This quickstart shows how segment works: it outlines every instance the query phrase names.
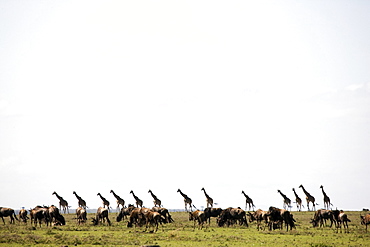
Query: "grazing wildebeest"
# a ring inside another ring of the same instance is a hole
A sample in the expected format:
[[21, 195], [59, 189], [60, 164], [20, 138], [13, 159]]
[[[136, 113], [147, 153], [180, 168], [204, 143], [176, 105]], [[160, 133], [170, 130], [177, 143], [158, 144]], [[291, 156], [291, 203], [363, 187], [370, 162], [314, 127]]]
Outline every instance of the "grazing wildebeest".
[[270, 207], [269, 210], [268, 214], [269, 218], [269, 230], [276, 229], [275, 226], [278, 226], [278, 228], [282, 229], [283, 225], [284, 222], [286, 226], [286, 228], [287, 232], [288, 231], [290, 226], [290, 230], [292, 230], [292, 228], [295, 228], [295, 221], [292, 214], [288, 211], [284, 209], [280, 209], [275, 207]]
[[265, 226], [267, 226], [268, 222], [268, 212], [260, 209], [259, 209], [252, 213], [248, 212], [249, 217], [249, 221], [252, 222], [255, 220], [257, 221], [257, 228], [259, 231], [260, 227], [262, 230], [261, 223], [263, 221], [265, 221]]
[[132, 204], [129, 204], [127, 208], [122, 208], [120, 211], [120, 212], [116, 218], [116, 221], [119, 222], [125, 217], [126, 218], [128, 217], [135, 208]]
[[370, 223], [370, 214], [366, 214], [365, 216], [360, 215], [362, 216], [360, 216], [361, 220], [361, 224], [364, 225], [365, 225], [366, 229], [366, 233], [367, 231], [367, 225], [369, 225]]
[[152, 211], [160, 213], [164, 218], [163, 224], [164, 223], [171, 223], [175, 221], [172, 218], [172, 217], [169, 212], [168, 209], [161, 207], [154, 207], [153, 206]]
[[107, 209], [103, 207], [99, 207], [96, 214], [96, 217], [92, 219], [94, 225], [99, 225], [97, 224], [102, 223], [106, 220], [109, 226], [111, 225], [111, 223], [109, 219], [108, 214], [109, 213], [108, 209]]
[[320, 227], [324, 226], [324, 222], [326, 226], [326, 220], [330, 220], [331, 224], [330, 225], [331, 228], [333, 224], [334, 223], [336, 227], [336, 221], [333, 214], [332, 210], [320, 209], [315, 212], [314, 217], [311, 221], [311, 222], [313, 225], [313, 227], [317, 227], [319, 225]]
[[65, 221], [64, 217], [60, 214], [59, 210], [56, 206], [52, 205], [49, 207], [48, 207], [46, 212], [47, 214], [47, 218], [49, 221], [50, 225], [65, 225]]
[[161, 224], [163, 231], [163, 227], [162, 223], [164, 219], [164, 217], [158, 212], [150, 211], [145, 214], [146, 223], [146, 227], [145, 232], [148, 229], [149, 225], [154, 225], [155, 229], [155, 233], [158, 229], [159, 224]]
[[233, 208], [229, 207], [221, 212], [219, 217], [218, 218], [218, 226], [222, 227], [223, 226], [224, 226], [226, 222], [228, 227], [231, 224], [233, 224], [238, 221], [240, 225], [244, 225], [248, 227], [248, 223], [246, 219], [246, 212], [240, 208]]
[[28, 218], [29, 219], [27, 215], [28, 214], [27, 209], [26, 211], [23, 207], [19, 212], [19, 220], [20, 220], [25, 223], [27, 223]]
[[139, 207], [135, 208], [131, 211], [129, 219], [127, 226], [128, 227], [132, 227], [134, 223], [135, 225], [135, 227], [140, 227], [146, 224], [146, 220], [145, 215], [150, 211], [152, 211], [148, 208], [137, 208]]
[[338, 228], [340, 228], [341, 233], [342, 231], [342, 225], [343, 223], [344, 230], [345, 232], [349, 232], [348, 227], [348, 222], [351, 222], [350, 218], [349, 220], [347, 214], [344, 213], [343, 210], [340, 210], [340, 212], [336, 220], [337, 220], [337, 231], [338, 233]]
[[76, 214], [77, 224], [80, 225], [81, 223], [85, 223], [87, 220], [87, 213], [85, 209], [81, 207], [78, 207], [76, 210]]
[[35, 227], [37, 227], [37, 222], [39, 222], [39, 226], [41, 227], [42, 220], [43, 221], [46, 223], [47, 227], [49, 223], [48, 212], [47, 214], [48, 207], [36, 206], [36, 207], [30, 210], [31, 224], [34, 223]]
[[196, 222], [198, 222], [198, 229], [202, 229], [204, 224], [205, 221], [206, 223], [206, 218], [204, 212], [199, 210], [197, 210], [193, 212], [189, 212], [189, 221], [194, 221], [194, 229], [195, 227]]
[[10, 217], [10, 222], [11, 224], [15, 222], [14, 219], [15, 218], [18, 222], [18, 218], [17, 218], [15, 213], [13, 209], [10, 208], [0, 207], [0, 217], [2, 218], [4, 225], [5, 223], [3, 216], [4, 217]]
[[204, 211], [205, 216], [206, 218], [206, 222], [208, 219], [208, 224], [210, 224], [211, 217], [217, 217], [221, 214], [222, 210], [221, 208], [211, 208], [207, 207]]

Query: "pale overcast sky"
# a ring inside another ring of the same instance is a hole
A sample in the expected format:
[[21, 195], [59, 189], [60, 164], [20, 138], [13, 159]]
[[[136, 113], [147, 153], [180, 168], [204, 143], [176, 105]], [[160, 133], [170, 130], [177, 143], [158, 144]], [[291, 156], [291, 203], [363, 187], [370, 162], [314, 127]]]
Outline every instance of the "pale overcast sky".
[[253, 199], [257, 208], [283, 207], [279, 189], [294, 201], [293, 187], [304, 200], [301, 184], [315, 197], [319, 208], [323, 206], [323, 196], [319, 186], [323, 185], [334, 206], [343, 209], [361, 209], [370, 206], [369, 188], [370, 160], [370, 1], [137, 1], [21, 1], [3, 0], [0, 4], [0, 163], [1, 175], [0, 206], [18, 208], [59, 203], [52, 192], [57, 191], [75, 209], [77, 201], [72, 192], [76, 191], [92, 209], [101, 206], [98, 191], [114, 204], [115, 198], [108, 192], [112, 189], [129, 203], [133, 203], [132, 190], [143, 200], [146, 207], [152, 206], [152, 199], [147, 192], [150, 188], [168, 208], [183, 208], [183, 198], [176, 192], [179, 188], [191, 198], [197, 207], [206, 206], [202, 186], [220, 207], [245, 206], [242, 189]]

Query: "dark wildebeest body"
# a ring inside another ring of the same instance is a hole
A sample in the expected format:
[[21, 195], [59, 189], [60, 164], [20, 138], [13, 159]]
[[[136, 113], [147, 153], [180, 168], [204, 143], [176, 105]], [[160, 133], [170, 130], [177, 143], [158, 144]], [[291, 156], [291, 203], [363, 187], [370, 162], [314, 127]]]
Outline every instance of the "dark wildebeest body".
[[81, 223], [85, 223], [87, 220], [87, 213], [85, 209], [81, 207], [79, 207], [76, 209], [76, 213], [77, 219], [76, 217], [77, 221], [77, 224], [80, 225]]
[[26, 210], [22, 208], [19, 212], [19, 218], [22, 222], [27, 223], [28, 218], [29, 219], [27, 215], [28, 214], [27, 210]]
[[313, 227], [317, 227], [319, 223], [320, 228], [321, 227], [323, 227], [325, 222], [325, 226], [326, 224], [326, 220], [330, 220], [331, 224], [330, 225], [331, 228], [333, 224], [333, 221], [336, 226], [336, 222], [332, 210], [320, 209], [315, 212], [314, 217], [311, 222], [313, 225]]
[[153, 206], [152, 211], [160, 213], [164, 218], [163, 224], [164, 223], [171, 223], [175, 221], [172, 218], [172, 217], [169, 212], [168, 209], [161, 207], [154, 207]]
[[18, 218], [17, 218], [15, 213], [13, 209], [10, 208], [0, 207], [0, 217], [2, 218], [4, 225], [5, 223], [3, 216], [4, 217], [10, 217], [10, 224], [15, 223], [14, 217], [18, 222]]
[[135, 223], [135, 227], [140, 227], [146, 224], [146, 220], [145, 215], [150, 211], [152, 211], [148, 208], [135, 208], [131, 211], [129, 219], [127, 226], [128, 227], [132, 227]]
[[366, 214], [365, 216], [360, 216], [361, 220], [361, 224], [364, 225], [365, 225], [366, 233], [367, 231], [367, 225], [369, 225], [370, 223], [370, 214]]
[[102, 223], [106, 220], [109, 226], [111, 225], [111, 223], [108, 216], [108, 211], [109, 213], [108, 209], [107, 209], [103, 207], [99, 207], [97, 211], [95, 219], [93, 219], [94, 226], [95, 225], [99, 225], [97, 224]]
[[49, 221], [50, 225], [54, 224], [55, 225], [65, 225], [65, 221], [64, 217], [60, 214], [59, 210], [56, 206], [52, 205], [53, 206], [48, 207], [46, 212], [47, 214], [47, 218]]
[[[342, 232], [342, 224], [346, 233], [347, 231], [348, 233], [348, 222], [351, 222], [350, 218], [349, 220], [347, 214], [344, 213], [343, 210], [340, 210], [338, 215], [336, 211], [335, 218], [337, 222], [337, 231], [338, 233], [338, 229], [339, 227]], [[339, 210], [334, 210], [337, 211]]]
[[119, 222], [124, 218], [127, 218], [135, 208], [132, 204], [128, 204], [130, 205], [126, 208], [122, 208], [120, 211], [120, 212], [116, 218], [116, 221]]
[[31, 224], [34, 223], [35, 227], [37, 227], [37, 223], [39, 223], [40, 228], [41, 226], [42, 221], [44, 221], [48, 227], [49, 221], [47, 212], [48, 208], [46, 207], [36, 206], [35, 208], [30, 210]]
[[262, 229], [261, 225], [262, 221], [265, 221], [265, 227], [268, 223], [268, 216], [267, 218], [268, 212], [266, 211], [264, 211], [260, 209], [259, 209], [252, 213], [248, 212], [249, 217], [249, 221], [252, 222], [255, 220], [257, 221], [257, 227], [258, 231], [260, 228]]
[[204, 224], [205, 221], [206, 223], [206, 218], [204, 212], [199, 210], [197, 210], [193, 212], [189, 212], [189, 221], [194, 221], [194, 229], [195, 227], [196, 222], [198, 222], [198, 229], [202, 229], [202, 228]]
[[207, 207], [204, 211], [205, 216], [206, 218], [206, 222], [208, 219], [208, 224], [210, 224], [211, 217], [217, 217], [221, 214], [222, 210], [221, 208], [211, 208]]
[[239, 208], [231, 208], [231, 207], [226, 209], [221, 212], [219, 217], [218, 218], [218, 226], [222, 227], [223, 226], [226, 224], [228, 226], [238, 221], [240, 225], [244, 225], [248, 227], [248, 223], [246, 219], [246, 215], [245, 211]]
[[282, 229], [283, 225], [284, 222], [286, 226], [286, 228], [287, 232], [288, 231], [290, 226], [290, 230], [292, 230], [292, 228], [295, 228], [295, 221], [291, 213], [288, 211], [284, 209], [280, 209], [275, 207], [271, 207], [270, 206], [268, 215], [269, 217], [269, 230], [276, 229], [276, 227]]
[[146, 222], [146, 227], [145, 232], [148, 229], [149, 225], [154, 225], [155, 229], [155, 233], [158, 229], [159, 224], [161, 224], [163, 230], [163, 226], [162, 223], [164, 219], [164, 217], [158, 212], [150, 211], [145, 214]]

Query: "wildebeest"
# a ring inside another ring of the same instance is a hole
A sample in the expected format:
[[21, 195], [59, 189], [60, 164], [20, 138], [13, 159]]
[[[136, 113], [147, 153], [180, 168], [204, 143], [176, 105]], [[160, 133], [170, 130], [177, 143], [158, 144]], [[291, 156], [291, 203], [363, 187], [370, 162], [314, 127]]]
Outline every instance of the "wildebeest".
[[260, 227], [262, 230], [261, 223], [263, 220], [265, 223], [265, 227], [268, 223], [268, 212], [260, 209], [259, 209], [252, 213], [248, 212], [249, 217], [249, 221], [252, 222], [255, 220], [257, 221], [257, 228], [259, 231]]
[[36, 228], [38, 222], [39, 224], [40, 228], [43, 220], [46, 224], [47, 225], [49, 224], [49, 220], [47, 212], [48, 207], [36, 206], [36, 207], [30, 210], [31, 225], [33, 222]]
[[348, 233], [348, 222], [352, 222], [351, 221], [348, 217], [347, 214], [345, 214], [343, 210], [340, 210], [339, 214], [336, 218], [337, 224], [337, 231], [338, 233], [338, 229], [339, 227], [342, 232], [342, 224], [346, 233], [347, 231]]
[[194, 229], [195, 227], [196, 222], [198, 222], [198, 229], [202, 229], [202, 228], [204, 224], [205, 221], [206, 223], [206, 218], [204, 212], [199, 210], [197, 210], [193, 212], [189, 212], [189, 221], [194, 221]]
[[320, 227], [324, 226], [324, 222], [326, 225], [326, 220], [330, 220], [331, 224], [330, 225], [331, 228], [333, 224], [334, 223], [336, 227], [336, 221], [332, 210], [320, 209], [316, 211], [312, 220], [311, 221], [312, 225], [313, 223], [313, 227], [317, 227], [319, 225]]
[[208, 219], [208, 224], [210, 224], [210, 221], [211, 217], [217, 217], [221, 214], [222, 210], [221, 208], [211, 208], [207, 207], [204, 211], [205, 217], [207, 222]]
[[153, 206], [152, 211], [160, 213], [164, 218], [163, 224], [164, 223], [170, 223], [174, 222], [174, 221], [168, 210], [168, 209], [161, 207], [154, 207]]
[[365, 225], [366, 229], [366, 233], [367, 231], [367, 225], [369, 225], [370, 223], [370, 214], [366, 214], [365, 216], [360, 216], [361, 220], [361, 224], [364, 225]]
[[280, 209], [275, 207], [270, 207], [269, 210], [268, 214], [269, 220], [269, 228], [270, 230], [275, 229], [274, 225], [276, 225], [279, 227], [278, 228], [282, 229], [283, 225], [283, 223], [285, 223], [287, 231], [289, 230], [289, 226], [291, 231], [293, 227], [294, 229], [295, 227], [295, 221], [292, 214], [288, 211], [284, 209]]
[[140, 227], [146, 224], [146, 220], [145, 215], [150, 211], [152, 211], [148, 208], [142, 208], [136, 207], [138, 208], [135, 208], [131, 211], [128, 223], [127, 222], [127, 227], [133, 227], [133, 225]]
[[218, 226], [222, 227], [223, 226], [226, 224], [228, 226], [235, 223], [235, 222], [239, 222], [240, 225], [244, 225], [248, 227], [248, 223], [246, 219], [246, 212], [240, 208], [233, 208], [229, 207], [221, 212], [219, 217], [218, 218]]
[[30, 218], [26, 215], [28, 214], [27, 209], [26, 211], [23, 207], [19, 212], [18, 214], [19, 216], [19, 220], [20, 220], [25, 223], [27, 223], [27, 220]]
[[119, 222], [124, 218], [127, 218], [135, 208], [132, 204], [129, 204], [127, 208], [122, 208], [120, 211], [120, 212], [116, 218], [116, 221]]
[[99, 225], [97, 224], [102, 223], [106, 220], [109, 226], [111, 225], [111, 223], [108, 216], [108, 211], [109, 213], [108, 209], [101, 207], [99, 207], [96, 214], [96, 217], [92, 219], [94, 225]]
[[18, 218], [17, 218], [15, 213], [13, 209], [10, 208], [0, 207], [0, 217], [2, 218], [4, 225], [5, 223], [3, 216], [4, 217], [10, 217], [10, 222], [11, 224], [15, 222], [14, 219], [15, 218], [18, 222]]
[[65, 221], [64, 216], [61, 215], [58, 208], [56, 206], [52, 205], [49, 207], [48, 207], [46, 212], [47, 214], [47, 218], [49, 221], [50, 225], [65, 225]]
[[85, 209], [81, 207], [78, 207], [76, 210], [76, 214], [77, 224], [80, 225], [81, 223], [85, 223], [87, 220], [87, 213]]
[[154, 225], [155, 229], [155, 233], [158, 229], [159, 224], [161, 224], [163, 230], [163, 226], [162, 223], [164, 219], [164, 217], [158, 212], [150, 211], [148, 212], [147, 212], [145, 216], [146, 222], [146, 230], [148, 229], [149, 225]]

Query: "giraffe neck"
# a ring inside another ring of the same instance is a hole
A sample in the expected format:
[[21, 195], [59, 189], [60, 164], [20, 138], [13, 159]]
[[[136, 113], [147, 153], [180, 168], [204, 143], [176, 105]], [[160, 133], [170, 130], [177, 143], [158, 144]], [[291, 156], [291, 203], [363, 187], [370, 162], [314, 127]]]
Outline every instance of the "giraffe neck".
[[310, 196], [310, 194], [306, 191], [304, 187], [302, 187], [303, 190], [306, 196]]
[[209, 198], [209, 195], [205, 192], [207, 191], [203, 190], [206, 197]]
[[325, 197], [327, 196], [323, 188], [322, 187], [322, 192]]

